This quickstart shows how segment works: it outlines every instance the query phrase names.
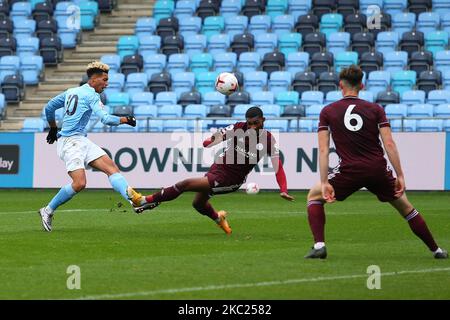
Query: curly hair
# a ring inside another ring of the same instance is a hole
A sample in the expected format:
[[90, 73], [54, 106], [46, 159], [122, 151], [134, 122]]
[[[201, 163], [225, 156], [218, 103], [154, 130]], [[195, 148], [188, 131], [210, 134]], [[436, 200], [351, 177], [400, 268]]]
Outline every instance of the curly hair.
[[90, 63], [89, 63], [86, 70], [87, 75], [90, 79], [91, 76], [95, 74], [99, 74], [108, 73], [109, 71], [109, 66], [99, 61], [94, 61]]

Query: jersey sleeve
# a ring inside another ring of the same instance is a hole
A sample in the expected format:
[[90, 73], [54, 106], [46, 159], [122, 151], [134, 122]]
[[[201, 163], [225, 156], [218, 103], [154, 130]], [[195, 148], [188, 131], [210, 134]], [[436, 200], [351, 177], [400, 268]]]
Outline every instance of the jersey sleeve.
[[384, 127], [390, 127], [390, 124], [386, 116], [385, 110], [380, 106], [379, 105], [377, 116], [377, 121], [379, 128]]
[[120, 123], [120, 117], [108, 114], [104, 108], [104, 106], [101, 102], [100, 100], [100, 96], [97, 94], [93, 94], [93, 95], [88, 98], [90, 98], [89, 103], [90, 106], [93, 111], [100, 119], [103, 124], [113, 126], [118, 126]]
[[45, 112], [47, 121], [55, 121], [55, 112], [56, 110], [64, 107], [66, 92], [63, 92], [50, 100], [47, 104], [45, 108]]
[[323, 109], [320, 113], [319, 120], [318, 131], [327, 130], [329, 130], [329, 123], [326, 111], [326, 109]]

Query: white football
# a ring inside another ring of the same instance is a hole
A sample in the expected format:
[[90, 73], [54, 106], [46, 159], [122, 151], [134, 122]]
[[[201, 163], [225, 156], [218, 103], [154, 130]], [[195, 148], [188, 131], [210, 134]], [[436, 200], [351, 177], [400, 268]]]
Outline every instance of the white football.
[[220, 74], [219, 74], [216, 80], [215, 85], [216, 90], [221, 93], [225, 95], [229, 95], [237, 91], [239, 87], [238, 82], [238, 81], [235, 75], [231, 73], [224, 72]]
[[248, 183], [246, 187], [246, 193], [249, 194], [257, 194], [259, 191], [260, 190], [258, 184], [251, 182], [253, 183]]

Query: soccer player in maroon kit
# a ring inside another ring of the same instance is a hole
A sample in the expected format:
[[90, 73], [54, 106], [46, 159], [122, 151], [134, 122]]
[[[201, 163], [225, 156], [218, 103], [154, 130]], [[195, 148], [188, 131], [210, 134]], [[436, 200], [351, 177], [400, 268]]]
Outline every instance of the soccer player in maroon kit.
[[231, 234], [232, 231], [226, 219], [227, 212], [222, 210], [217, 212], [210, 204], [209, 200], [212, 195], [229, 193], [238, 190], [245, 181], [247, 176], [261, 159], [266, 155], [270, 156], [273, 167], [276, 173], [276, 179], [280, 189], [280, 196], [284, 199], [291, 201], [295, 199], [288, 194], [286, 176], [279, 155], [278, 147], [272, 133], [262, 128], [265, 120], [262, 110], [258, 107], [250, 107], [246, 113], [246, 122], [238, 122], [219, 131], [203, 142], [203, 146], [209, 148], [226, 140], [227, 146], [224, 152], [217, 158], [204, 177], [192, 178], [181, 181], [170, 187], [162, 189], [161, 191], [145, 197], [136, 192], [133, 196], [133, 202], [137, 213], [155, 208], [162, 202], [173, 200], [184, 192], [191, 191], [197, 192], [192, 205], [200, 213], [207, 216], [216, 222], [221, 229], [227, 234]]
[[[321, 111], [318, 130], [319, 150], [320, 182], [311, 189], [307, 197], [308, 203], [307, 211], [309, 224], [312, 231], [315, 243], [312, 249], [304, 258], [326, 258], [327, 254], [324, 237], [325, 215], [324, 206], [325, 202], [343, 201], [349, 196], [363, 187], [375, 194], [380, 201], [389, 203], [407, 220], [412, 231], [422, 240], [437, 259], [448, 258], [448, 253], [437, 245], [423, 218], [407, 199], [405, 192], [405, 180], [400, 161], [399, 154], [391, 133], [390, 125], [381, 106], [358, 98], [358, 92], [363, 88], [362, 79], [363, 75], [362, 70], [357, 66], [353, 65], [340, 71], [340, 88], [343, 94], [343, 99], [328, 105]], [[333, 139], [337, 153], [340, 158], [340, 162], [329, 174], [329, 153], [330, 133]], [[389, 159], [396, 173], [396, 179], [387, 164], [379, 137], [380, 136]]]

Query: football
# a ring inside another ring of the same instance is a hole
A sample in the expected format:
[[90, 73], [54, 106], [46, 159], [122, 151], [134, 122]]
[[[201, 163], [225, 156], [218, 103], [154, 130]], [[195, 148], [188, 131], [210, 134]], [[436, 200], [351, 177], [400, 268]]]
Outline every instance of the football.
[[239, 86], [238, 81], [235, 75], [231, 73], [224, 72], [220, 74], [219, 74], [216, 80], [215, 85], [216, 90], [221, 93], [225, 95], [229, 95], [237, 91]]
[[259, 192], [259, 188], [258, 184], [251, 182], [253, 183], [248, 183], [246, 187], [246, 193], [249, 194], [257, 194]]

